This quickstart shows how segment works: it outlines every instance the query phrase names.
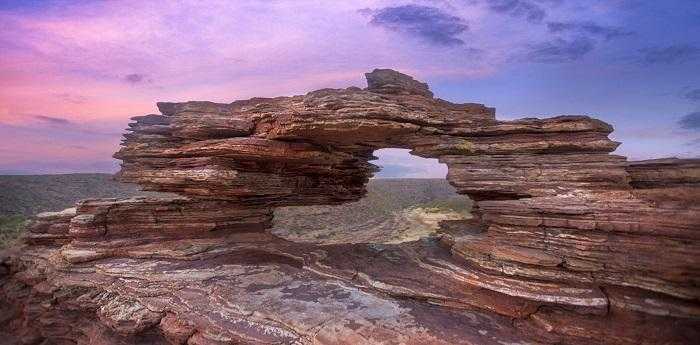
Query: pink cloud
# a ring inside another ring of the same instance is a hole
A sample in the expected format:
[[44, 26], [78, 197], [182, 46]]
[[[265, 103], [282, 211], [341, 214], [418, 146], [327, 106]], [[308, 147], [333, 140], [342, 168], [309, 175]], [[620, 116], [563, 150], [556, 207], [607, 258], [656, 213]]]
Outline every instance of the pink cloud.
[[[382, 1], [362, 1], [353, 5], [338, 3], [333, 6], [322, 6], [310, 1], [278, 2], [240, 1], [234, 2], [172, 2], [112, 1], [65, 6], [45, 13], [0, 13], [0, 20], [6, 23], [1, 36], [12, 37], [13, 45], [7, 47], [0, 64], [3, 89], [0, 100], [7, 112], [1, 120], [16, 123], [22, 121], [23, 114], [36, 113], [69, 114], [79, 120], [121, 119], [129, 115], [152, 111], [156, 100], [210, 99], [222, 101], [258, 96], [300, 93], [319, 87], [363, 85], [362, 73], [378, 66], [399, 68], [422, 77], [433, 75], [458, 75], [475, 76], [491, 73], [493, 68], [471, 64], [455, 67], [453, 61], [461, 53], [447, 51], [441, 56], [366, 25], [367, 19], [356, 9], [382, 5]], [[122, 82], [130, 75], [147, 75], [148, 82]], [[55, 94], [66, 94], [82, 99], [80, 103], [72, 102]]]

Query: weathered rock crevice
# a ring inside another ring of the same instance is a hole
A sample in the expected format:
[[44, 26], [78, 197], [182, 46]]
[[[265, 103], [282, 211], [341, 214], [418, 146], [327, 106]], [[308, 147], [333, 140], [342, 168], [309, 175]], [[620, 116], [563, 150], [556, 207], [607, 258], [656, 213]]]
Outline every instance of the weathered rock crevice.
[[[612, 126], [587, 116], [562, 116], [546, 119], [496, 120], [494, 109], [477, 103], [455, 104], [434, 98], [427, 85], [390, 69], [367, 73], [368, 88], [325, 89], [294, 97], [256, 98], [225, 104], [206, 102], [157, 103], [161, 113], [135, 117], [115, 157], [123, 161], [119, 179], [143, 186], [146, 190], [177, 193], [180, 197], [87, 200], [80, 202], [75, 210], [36, 217], [22, 247], [2, 258], [0, 301], [7, 311], [0, 318], [8, 342], [74, 344], [459, 344], [538, 343], [685, 344], [699, 338], [700, 320], [700, 163], [696, 160], [669, 159], [629, 163], [625, 157], [609, 154], [620, 144], [609, 139]], [[437, 159], [448, 166], [447, 178], [457, 191], [475, 200], [473, 220], [446, 221], [439, 237], [395, 244], [347, 243], [324, 245], [288, 241], [268, 233], [275, 207], [340, 204], [361, 199], [376, 167], [369, 162], [379, 148], [408, 148], [417, 156]]]

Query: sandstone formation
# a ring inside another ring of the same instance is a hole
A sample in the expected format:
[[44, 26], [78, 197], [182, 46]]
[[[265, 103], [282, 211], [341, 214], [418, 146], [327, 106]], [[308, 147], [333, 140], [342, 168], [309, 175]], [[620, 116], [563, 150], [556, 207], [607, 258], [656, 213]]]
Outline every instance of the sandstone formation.
[[[124, 162], [118, 178], [152, 191], [177, 193], [182, 197], [86, 200], [73, 211], [39, 216], [31, 227], [23, 246], [2, 257], [0, 301], [3, 340], [15, 344], [638, 344], [691, 344], [700, 336], [700, 161], [672, 159], [634, 162], [610, 153], [619, 144], [608, 139], [612, 126], [587, 116], [562, 116], [546, 119], [496, 120], [494, 109], [476, 103], [456, 104], [434, 98], [427, 85], [395, 71], [377, 70], [367, 74], [368, 88], [325, 89], [294, 97], [256, 98], [225, 104], [207, 102], [157, 103], [161, 113], [135, 117], [116, 157]], [[448, 180], [460, 192], [474, 199], [474, 220], [445, 222], [442, 235], [398, 244], [344, 244], [322, 245], [291, 242], [269, 234], [273, 207], [336, 204], [360, 199], [376, 167], [369, 162], [375, 149], [388, 148], [410, 148], [415, 155], [439, 159], [449, 167]]]

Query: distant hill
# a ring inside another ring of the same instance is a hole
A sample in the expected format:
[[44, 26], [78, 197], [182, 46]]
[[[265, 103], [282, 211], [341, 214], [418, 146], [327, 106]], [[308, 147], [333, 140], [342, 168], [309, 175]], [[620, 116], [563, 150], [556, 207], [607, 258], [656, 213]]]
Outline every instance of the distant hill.
[[4, 170], [0, 169], [0, 175], [33, 175], [23, 170]]
[[40, 212], [61, 210], [72, 206], [78, 201], [85, 198], [120, 197], [154, 194], [140, 191], [136, 185], [123, 184], [114, 180], [112, 174], [62, 174], [58, 175], [10, 175], [0, 176], [0, 216], [20, 215], [29, 216]]

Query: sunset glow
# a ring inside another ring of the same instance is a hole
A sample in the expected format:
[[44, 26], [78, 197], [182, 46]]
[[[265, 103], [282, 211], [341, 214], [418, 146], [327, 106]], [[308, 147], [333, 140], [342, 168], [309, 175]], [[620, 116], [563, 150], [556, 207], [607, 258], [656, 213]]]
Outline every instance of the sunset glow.
[[[429, 83], [436, 96], [455, 102], [477, 102], [496, 107], [498, 119], [569, 114], [593, 115], [615, 125], [614, 139], [625, 142], [616, 153], [639, 159], [668, 156], [695, 157], [700, 150], [700, 5], [694, 0], [666, 2], [626, 0], [456, 1], [277, 1], [243, 0], [231, 1], [3, 1], [0, 8], [0, 171], [24, 173], [115, 172], [119, 163], [110, 156], [118, 149], [121, 133], [132, 116], [156, 112], [156, 101], [209, 100], [223, 103], [258, 96], [294, 95], [325, 87], [365, 86], [363, 73], [377, 67], [394, 68]], [[432, 166], [421, 166], [428, 173]]]

